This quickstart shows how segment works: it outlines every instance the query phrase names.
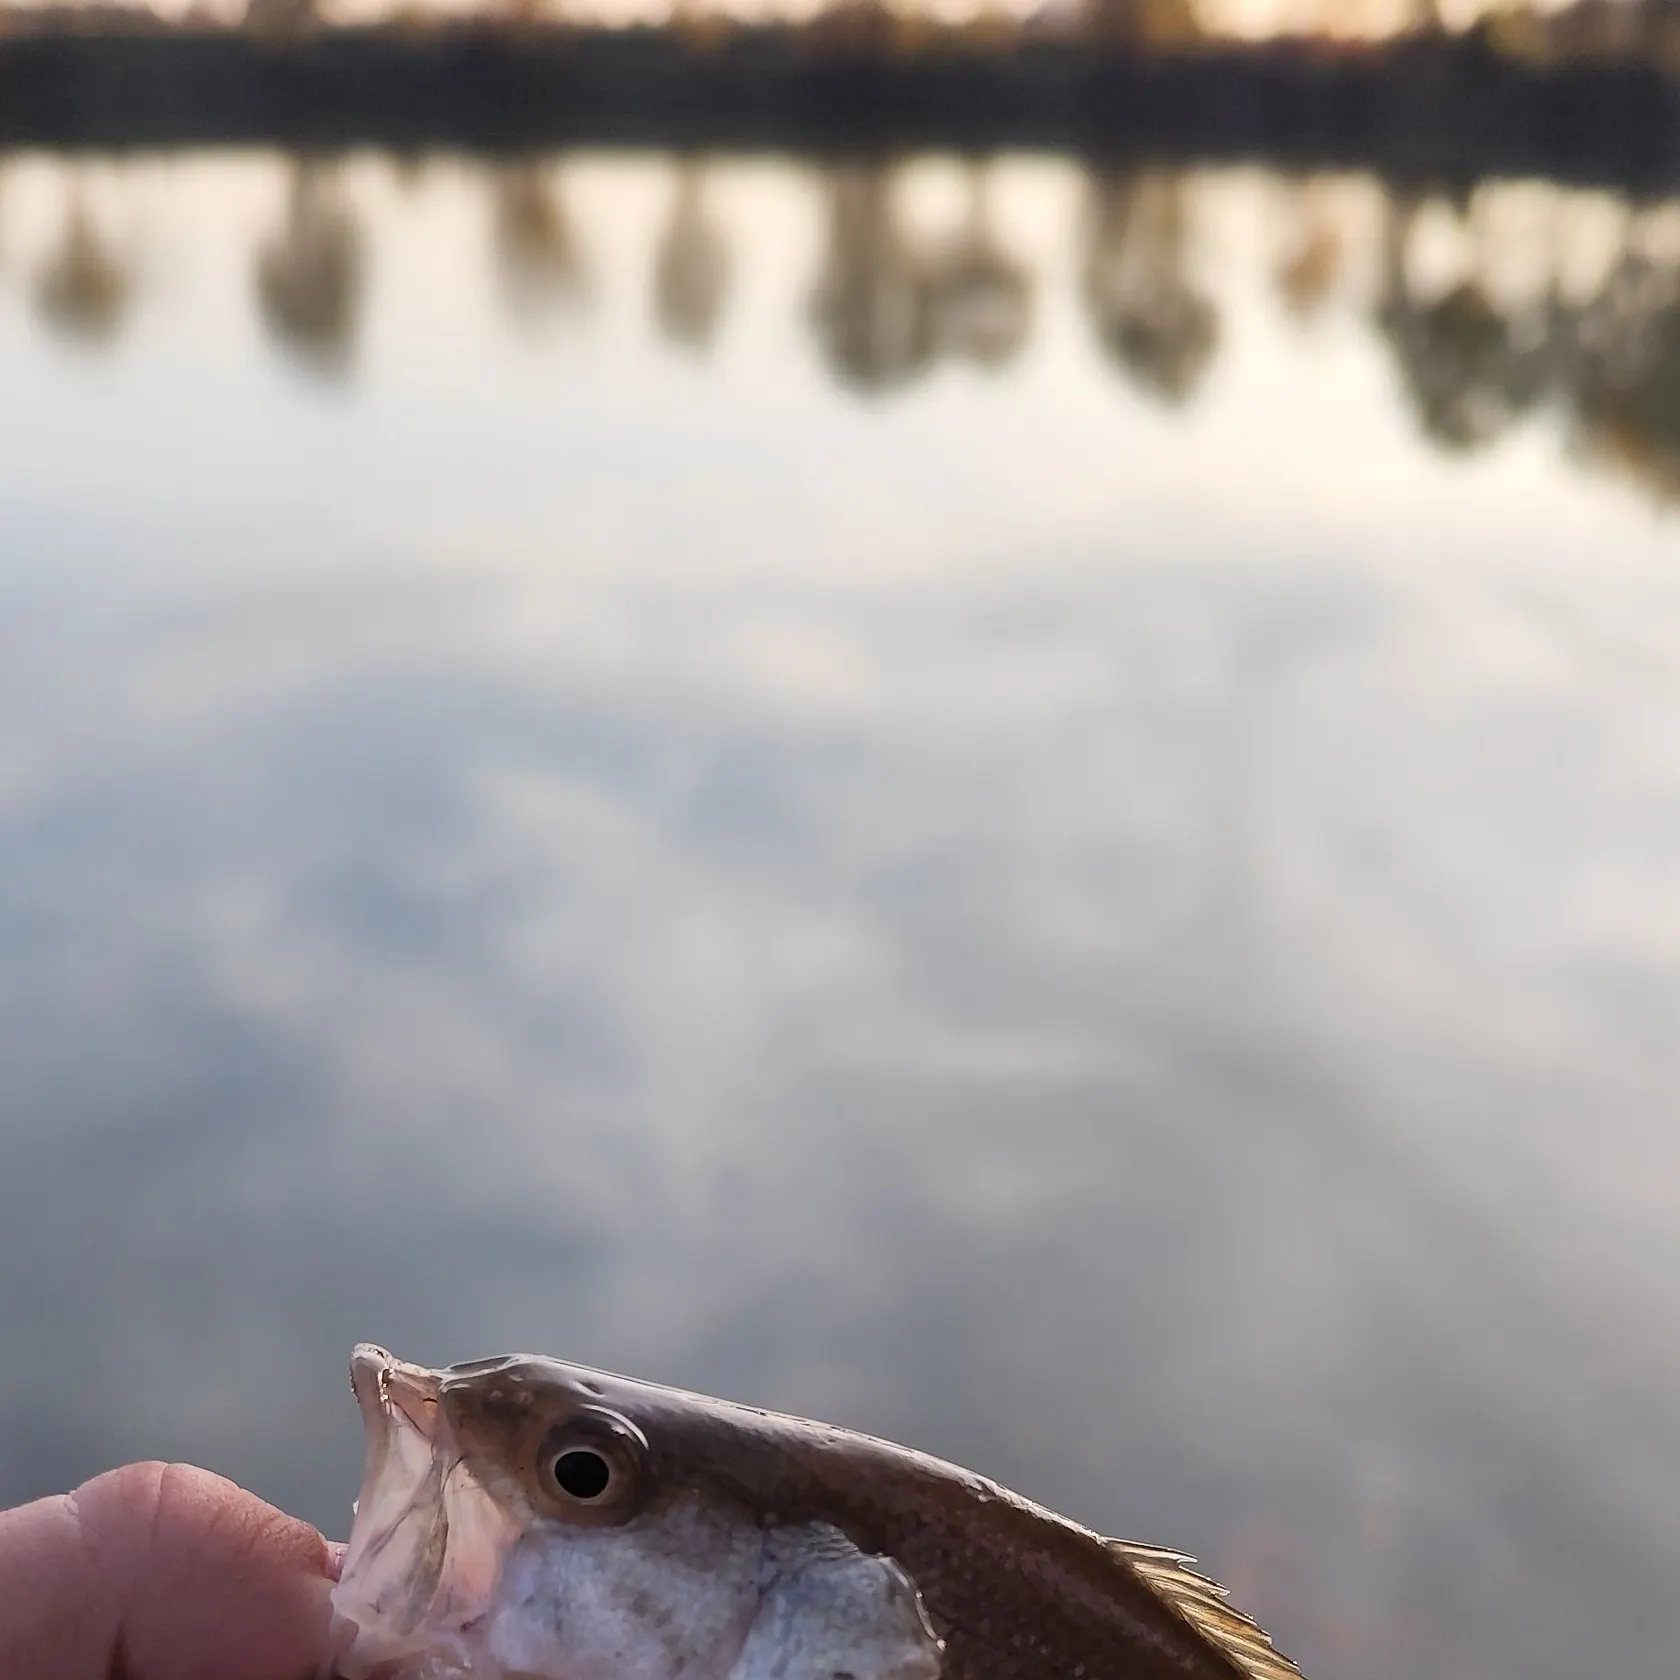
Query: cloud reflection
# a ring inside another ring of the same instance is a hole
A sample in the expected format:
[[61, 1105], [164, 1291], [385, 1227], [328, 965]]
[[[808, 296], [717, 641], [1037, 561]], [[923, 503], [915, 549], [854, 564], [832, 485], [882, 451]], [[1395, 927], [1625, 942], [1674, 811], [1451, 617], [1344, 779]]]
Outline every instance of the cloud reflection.
[[[530, 1344], [848, 1418], [966, 1458], [1102, 1525], [1180, 1542], [1259, 1571], [1260, 1607], [1314, 1673], [1397, 1680], [1420, 1663], [1523, 1680], [1573, 1680], [1595, 1652], [1637, 1680], [1661, 1675], [1680, 1538], [1654, 1459], [1673, 1435], [1672, 1357], [1601, 1310], [1600, 1269], [1659, 1312], [1678, 1272], [1631, 1273], [1657, 1210], [1550, 1176], [1605, 1134], [1654, 1173], [1674, 1163], [1653, 1130], [1672, 1051], [1655, 1041], [1631, 1069], [1611, 963], [1667, 1009], [1680, 1002], [1680, 949], [1578, 912], [1573, 873], [1661, 869], [1619, 814], [1649, 773], [1603, 752], [1623, 731], [1592, 633], [1511, 602], [1505, 633], [1549, 636], [1568, 675], [1557, 690], [1513, 694], [1463, 593], [1432, 581], [1303, 569], [1238, 587], [1219, 565], [1043, 571], [1041, 555], [964, 610], [887, 581], [821, 608], [812, 632], [878, 653], [876, 710], [839, 724], [721, 690], [675, 648], [812, 612], [797, 590], [692, 589], [678, 623], [639, 578], [556, 568], [550, 591], [574, 615], [604, 591], [629, 626], [615, 665], [591, 672], [542, 636], [511, 659], [494, 631], [501, 581], [448, 591], [416, 574], [386, 581], [385, 652], [370, 652], [358, 593], [323, 589], [310, 613], [248, 606], [308, 675], [241, 656], [214, 591], [166, 636], [92, 603], [58, 625], [62, 646], [114, 645], [90, 697], [46, 671], [3, 739], [45, 748], [53, 770], [0, 826], [0, 1052], [8, 1071], [0, 1267], [40, 1282], [7, 1293], [0, 1487], [22, 1493], [130, 1451], [206, 1456], [330, 1523], [341, 1521], [355, 1443], [339, 1370], [349, 1340], [374, 1333], [431, 1358]], [[1017, 686], [999, 729], [995, 672], [1023, 660], [1106, 673], [1091, 691]], [[1506, 755], [1486, 732], [1504, 712], [1516, 729], [1562, 714], [1549, 755]], [[1538, 802], [1576, 813], [1570, 846], [1536, 847], [1525, 816]], [[191, 664], [221, 675], [170, 714], [156, 702]], [[1434, 722], [1411, 708], [1422, 663], [1448, 711]], [[1559, 952], [1533, 968], [1503, 955], [1519, 936]], [[1672, 676], [1651, 675], [1646, 701], [1674, 709]], [[1413, 640], [1429, 606], [1448, 629]]]

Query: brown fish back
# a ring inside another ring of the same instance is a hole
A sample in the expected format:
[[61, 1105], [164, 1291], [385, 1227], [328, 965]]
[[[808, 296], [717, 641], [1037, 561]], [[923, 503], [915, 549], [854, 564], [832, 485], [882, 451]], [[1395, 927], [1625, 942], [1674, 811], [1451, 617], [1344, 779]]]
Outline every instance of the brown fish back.
[[947, 1538], [930, 1548], [918, 1533], [904, 1534], [895, 1551], [922, 1589], [935, 1626], [947, 1638], [946, 1680], [1301, 1680], [1295, 1669], [1273, 1650], [1263, 1632], [1224, 1603], [1220, 1589], [1184, 1567], [1176, 1555], [1110, 1541], [999, 1489], [966, 1528], [966, 1544], [954, 1549]]
[[754, 1505], [835, 1523], [862, 1549], [895, 1557], [916, 1581], [936, 1630], [946, 1642], [945, 1680], [1302, 1680], [1297, 1668], [1274, 1649], [1264, 1631], [1226, 1602], [1225, 1590], [1188, 1568], [1191, 1559], [1175, 1551], [1106, 1538], [971, 1472], [899, 1445], [828, 1426], [732, 1409], [737, 1424], [750, 1419], [764, 1451], [732, 1457], [737, 1478], [748, 1464]]

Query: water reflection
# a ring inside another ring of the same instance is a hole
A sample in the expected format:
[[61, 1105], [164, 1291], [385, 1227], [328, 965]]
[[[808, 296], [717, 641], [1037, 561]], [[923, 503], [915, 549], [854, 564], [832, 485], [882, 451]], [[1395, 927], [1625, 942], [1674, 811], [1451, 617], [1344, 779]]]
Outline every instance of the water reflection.
[[1278, 218], [1284, 227], [1284, 248], [1275, 268], [1274, 284], [1290, 315], [1305, 324], [1321, 316], [1330, 302], [1345, 265], [1346, 239], [1338, 223], [1335, 201], [1321, 182], [1308, 181], [1289, 193]]
[[1183, 178], [1152, 170], [1136, 176], [1100, 179], [1093, 183], [1091, 225], [1084, 274], [1085, 298], [1101, 344], [1141, 387], [1175, 405], [1191, 397], [1207, 369], [1218, 341], [1218, 312], [1188, 271], [1191, 231], [1186, 202], [1188, 183]]
[[[1520, 186], [1399, 199], [1368, 180], [1081, 173], [1045, 159], [793, 165], [584, 158], [512, 166], [245, 157], [91, 166], [20, 158], [6, 180], [0, 326], [14, 398], [0, 419], [0, 1499], [143, 1453], [200, 1457], [339, 1529], [356, 1472], [343, 1352], [370, 1333], [433, 1360], [528, 1344], [859, 1423], [970, 1461], [1085, 1519], [1201, 1552], [1321, 1680], [1672, 1680], [1680, 1522], [1664, 1470], [1679, 1434], [1680, 1184], [1680, 893], [1680, 536], [1578, 457], [1673, 495], [1680, 225], [1672, 209]], [[110, 263], [141, 226], [147, 263], [108, 365], [62, 349], [33, 282], [76, 248], [77, 199]], [[569, 296], [587, 272], [589, 310], [554, 339], [507, 332], [508, 285]], [[300, 389], [274, 350], [344, 374]]]
[[1422, 205], [1399, 198], [1390, 204], [1384, 244], [1383, 287], [1372, 318], [1392, 349], [1423, 428], [1430, 437], [1451, 449], [1468, 449], [1489, 442], [1541, 401], [1551, 383], [1558, 353], [1555, 300], [1542, 292], [1508, 313], [1497, 307], [1475, 272], [1439, 293], [1419, 292], [1409, 280], [1407, 254]]
[[[1476, 452], [1543, 414], [1561, 417], [1575, 458], [1626, 474], [1661, 501], [1675, 497], [1680, 419], [1669, 399], [1680, 269], [1680, 205], [1628, 203], [1544, 186], [1481, 186], [1452, 196], [1331, 177], [1266, 183], [1264, 280], [1283, 315], [1305, 325], [1342, 312], [1366, 323], [1387, 354], [1422, 435], [1449, 452]], [[907, 389], [940, 364], [1006, 370], [1031, 349], [1034, 318], [1060, 258], [1072, 253], [1077, 298], [1097, 347], [1122, 379], [1172, 411], [1195, 403], [1226, 346], [1225, 300], [1212, 282], [1207, 252], [1223, 238], [1216, 176], [1151, 168], [1092, 175], [1055, 251], [1027, 253], [995, 193], [996, 164], [953, 165], [931, 211], [915, 159], [850, 162], [821, 173], [814, 190], [820, 238], [805, 314], [826, 366], [843, 387], [881, 396]], [[276, 343], [311, 371], [344, 377], [355, 363], [370, 244], [389, 237], [396, 217], [426, 215], [428, 173], [411, 160], [387, 166], [410, 208], [389, 201], [374, 215], [340, 162], [302, 157], [286, 163], [282, 223], [252, 254], [256, 308]], [[494, 281], [511, 318], [528, 327], [579, 312], [595, 293], [587, 223], [569, 201], [565, 164], [528, 159], [465, 174], [488, 203]], [[695, 158], [672, 164], [645, 270], [653, 327], [674, 348], [709, 347], [740, 274], [727, 199], [728, 166]], [[53, 233], [35, 261], [34, 302], [50, 330], [88, 346], [113, 342], [134, 310], [132, 257], [110, 231], [124, 191], [120, 169], [96, 206], [77, 170], [64, 173]], [[742, 250], [749, 271], [765, 252]]]
[[1618, 261], [1601, 292], [1571, 320], [1565, 357], [1571, 370], [1583, 432], [1595, 451], [1614, 461], [1668, 500], [1680, 497], [1680, 267], [1631, 252]]
[[830, 367], [843, 382], [864, 391], [887, 391], [904, 384], [941, 359], [965, 360], [984, 367], [1001, 367], [1022, 349], [1030, 329], [1033, 276], [1011, 252], [993, 222], [984, 165], [967, 165], [960, 190], [964, 205], [957, 228], [942, 238], [917, 229], [905, 211], [898, 168], [883, 164], [842, 168], [827, 182], [828, 249], [812, 304], [812, 317]]
[[284, 224], [259, 251], [256, 263], [256, 291], [263, 319], [278, 342], [306, 368], [330, 375], [342, 375], [351, 363], [359, 317], [364, 239], [333, 165], [313, 160], [297, 160], [290, 167]]
[[97, 345], [114, 339], [130, 303], [133, 281], [127, 262], [109, 236], [99, 227], [90, 209], [84, 189], [73, 184], [65, 209], [63, 227], [56, 248], [37, 276], [35, 293], [41, 317], [52, 329], [70, 339]]
[[1012, 254], [993, 223], [987, 171], [983, 166], [971, 166], [964, 184], [965, 205], [959, 229], [927, 261], [927, 283], [931, 297], [936, 346], [944, 354], [988, 367], [1002, 367], [1024, 347], [1030, 328], [1033, 280], [1026, 266]]
[[1628, 472], [1661, 500], [1675, 495], [1674, 463], [1680, 441], [1680, 410], [1672, 400], [1677, 299], [1680, 295], [1680, 263], [1670, 211], [1658, 207], [1625, 214], [1595, 283], [1569, 296], [1561, 272], [1567, 252], [1556, 239], [1541, 242], [1518, 287], [1496, 296], [1502, 251], [1484, 235], [1477, 244], [1475, 206], [1450, 211], [1472, 252], [1461, 276], [1444, 285], [1417, 279], [1416, 249], [1426, 216], [1447, 213], [1445, 201], [1396, 198], [1388, 206], [1383, 244], [1382, 282], [1372, 318], [1391, 350], [1424, 432], [1447, 448], [1463, 451], [1485, 446], [1548, 404], [1561, 409], [1584, 453]]
[[521, 162], [497, 172], [493, 181], [495, 247], [504, 300], [516, 321], [527, 326], [541, 325], [559, 312], [570, 312], [587, 299], [588, 269], [582, 246], [565, 202], [562, 174], [548, 164]]
[[669, 219], [661, 239], [655, 263], [654, 310], [659, 327], [673, 343], [703, 350], [712, 339], [727, 294], [731, 265], [727, 234], [705, 200], [706, 164], [686, 160], [676, 167]]
[[928, 365], [934, 350], [933, 320], [921, 256], [903, 225], [893, 190], [895, 173], [888, 165], [842, 167], [825, 182], [827, 249], [810, 311], [826, 361], [838, 379], [863, 391], [886, 391], [903, 384]]

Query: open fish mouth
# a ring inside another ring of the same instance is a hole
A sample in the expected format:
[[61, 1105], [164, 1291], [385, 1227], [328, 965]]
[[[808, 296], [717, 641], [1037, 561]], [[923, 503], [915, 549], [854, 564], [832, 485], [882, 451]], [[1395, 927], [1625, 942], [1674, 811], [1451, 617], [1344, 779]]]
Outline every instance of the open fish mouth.
[[348, 1680], [374, 1675], [423, 1650], [428, 1655], [426, 1674], [442, 1677], [473, 1671], [462, 1640], [491, 1601], [503, 1559], [517, 1535], [513, 1526], [463, 1462], [441, 1402], [442, 1373], [401, 1361], [373, 1344], [358, 1345], [351, 1364], [352, 1389], [364, 1418], [364, 1470], [346, 1555], [334, 1599], [340, 1643], [349, 1647], [337, 1670]]

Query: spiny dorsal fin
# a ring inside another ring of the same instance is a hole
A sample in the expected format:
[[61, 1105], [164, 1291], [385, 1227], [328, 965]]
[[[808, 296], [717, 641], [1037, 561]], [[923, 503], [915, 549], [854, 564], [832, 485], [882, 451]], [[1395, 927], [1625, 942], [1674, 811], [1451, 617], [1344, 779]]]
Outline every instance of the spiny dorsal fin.
[[1194, 1560], [1175, 1551], [1111, 1538], [1104, 1542], [1110, 1552], [1125, 1563], [1157, 1595], [1222, 1652], [1250, 1680], [1304, 1680], [1296, 1666], [1276, 1650], [1259, 1626], [1227, 1603], [1227, 1590], [1188, 1567]]

